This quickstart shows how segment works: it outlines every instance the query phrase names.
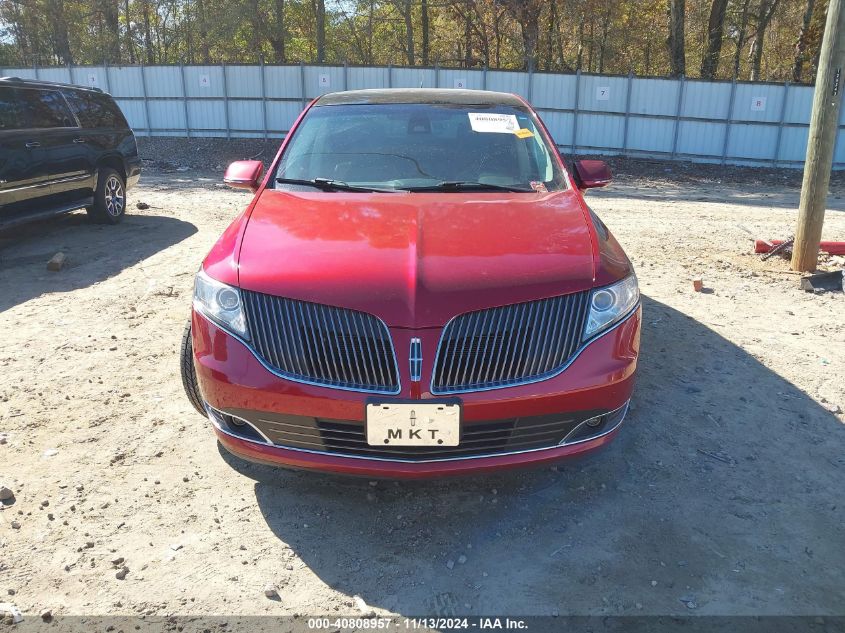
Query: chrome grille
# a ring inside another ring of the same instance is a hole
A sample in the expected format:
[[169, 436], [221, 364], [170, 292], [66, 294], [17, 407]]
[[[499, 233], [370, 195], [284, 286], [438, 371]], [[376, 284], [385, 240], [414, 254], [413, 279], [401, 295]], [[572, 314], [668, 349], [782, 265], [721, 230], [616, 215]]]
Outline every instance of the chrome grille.
[[267, 366], [284, 377], [313, 384], [352, 390], [394, 394], [400, 390], [395, 353], [387, 326], [375, 316], [361, 312], [242, 290], [242, 297], [253, 346]]
[[[496, 455], [554, 447], [571, 435], [586, 420], [600, 411], [582, 411], [569, 413], [466, 423], [462, 424], [460, 445], [452, 447], [428, 446], [371, 446], [367, 443], [365, 423], [264, 412], [236, 411], [275, 446], [315, 451], [344, 456], [353, 456], [404, 461], [419, 461]], [[235, 434], [246, 432], [242, 427], [235, 427]], [[589, 427], [596, 431], [600, 427]]]
[[561, 370], [579, 349], [589, 307], [589, 291], [557, 297], [483, 310], [460, 315], [448, 323], [440, 339], [432, 383], [432, 393], [439, 394], [505, 387], [546, 378]]

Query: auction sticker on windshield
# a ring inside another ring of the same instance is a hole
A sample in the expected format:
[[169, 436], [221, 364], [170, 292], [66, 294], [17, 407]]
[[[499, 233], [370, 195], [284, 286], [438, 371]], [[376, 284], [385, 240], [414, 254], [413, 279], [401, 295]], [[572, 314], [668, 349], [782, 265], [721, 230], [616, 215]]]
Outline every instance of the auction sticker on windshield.
[[480, 113], [467, 113], [469, 118], [472, 130], [476, 132], [489, 133], [503, 133], [514, 134], [519, 128], [516, 116], [512, 114]]

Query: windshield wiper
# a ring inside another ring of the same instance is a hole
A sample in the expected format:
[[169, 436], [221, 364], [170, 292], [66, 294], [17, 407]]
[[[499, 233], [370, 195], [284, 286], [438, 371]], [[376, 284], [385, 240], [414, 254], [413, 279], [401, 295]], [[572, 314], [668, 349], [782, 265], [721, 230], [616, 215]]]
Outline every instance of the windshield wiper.
[[276, 178], [277, 183], [309, 186], [314, 187], [323, 191], [339, 191], [362, 192], [372, 192], [395, 193], [407, 190], [397, 189], [372, 187], [363, 185], [352, 185], [342, 181], [335, 180], [324, 178], [304, 179], [282, 178]]
[[443, 191], [447, 192], [470, 191], [497, 191], [520, 192], [528, 192], [535, 193], [534, 189], [520, 187], [468, 181], [443, 181], [434, 185], [414, 187], [407, 189], [412, 192], [424, 192]]

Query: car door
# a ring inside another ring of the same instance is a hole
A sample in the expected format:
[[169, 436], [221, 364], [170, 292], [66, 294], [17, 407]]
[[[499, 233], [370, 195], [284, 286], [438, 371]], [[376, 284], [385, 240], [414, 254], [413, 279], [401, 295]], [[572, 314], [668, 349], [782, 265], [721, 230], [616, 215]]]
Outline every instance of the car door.
[[91, 184], [93, 177], [93, 171], [89, 163], [87, 152], [78, 122], [60, 91], [55, 89], [29, 88], [20, 88], [33, 130], [33, 136], [38, 149], [43, 152], [51, 202], [58, 204], [72, 202], [91, 195]]
[[118, 128], [123, 116], [117, 111], [120, 120], [115, 117], [115, 113], [106, 106], [110, 98], [99, 91], [74, 88], [66, 88], [61, 91], [80, 125], [80, 129], [76, 141], [85, 150], [88, 164], [96, 176], [97, 164], [103, 159], [116, 158], [122, 159], [120, 152], [120, 135]]
[[0, 85], [0, 206], [0, 223], [6, 217], [22, 208], [27, 201], [48, 192], [46, 167], [44, 157], [30, 129], [25, 110], [19, 90], [14, 87]]

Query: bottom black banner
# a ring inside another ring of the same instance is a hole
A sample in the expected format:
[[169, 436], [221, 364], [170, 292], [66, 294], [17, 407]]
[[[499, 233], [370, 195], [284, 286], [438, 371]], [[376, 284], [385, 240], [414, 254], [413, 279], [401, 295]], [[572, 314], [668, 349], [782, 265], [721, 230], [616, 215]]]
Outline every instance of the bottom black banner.
[[513, 616], [430, 617], [392, 616], [358, 617], [326, 616], [180, 616], [96, 617], [76, 616], [44, 617], [24, 615], [13, 618], [8, 614], [0, 622], [0, 631], [6, 630], [12, 633], [78, 633], [165, 633], [322, 633], [373, 632], [488, 631], [508, 631], [526, 633], [629, 633], [712, 633], [804, 633], [845, 633], [845, 616], [826, 617], [816, 616]]

